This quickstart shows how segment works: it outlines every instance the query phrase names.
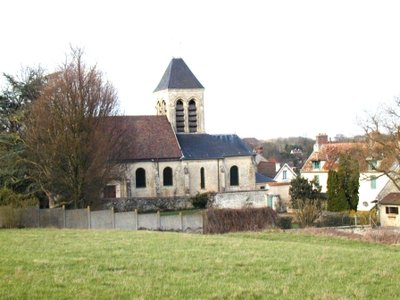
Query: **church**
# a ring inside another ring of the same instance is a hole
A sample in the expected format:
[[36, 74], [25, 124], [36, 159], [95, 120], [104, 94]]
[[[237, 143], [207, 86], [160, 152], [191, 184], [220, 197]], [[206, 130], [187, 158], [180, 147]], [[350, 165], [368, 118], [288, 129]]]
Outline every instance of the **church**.
[[156, 115], [150, 116], [123, 116], [117, 117], [119, 122], [123, 123], [126, 138], [131, 141], [129, 148], [123, 155], [122, 160], [126, 167], [125, 178], [111, 182], [104, 189], [103, 198], [155, 198], [190, 197], [200, 193], [213, 192], [217, 193], [256, 190], [256, 184], [254, 156], [253, 151], [236, 134], [212, 135], [205, 133], [204, 87], [195, 76], [181, 58], [173, 58], [153, 93], [156, 111]]

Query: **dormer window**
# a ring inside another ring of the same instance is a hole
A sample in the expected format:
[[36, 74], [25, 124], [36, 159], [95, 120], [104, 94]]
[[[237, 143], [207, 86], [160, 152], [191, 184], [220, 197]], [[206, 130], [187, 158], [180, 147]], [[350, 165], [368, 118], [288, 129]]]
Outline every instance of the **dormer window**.
[[314, 170], [319, 170], [320, 168], [320, 161], [312, 161], [312, 166]]
[[369, 160], [368, 161], [368, 169], [369, 171], [376, 170], [376, 169], [378, 165], [378, 164], [377, 160], [371, 159]]

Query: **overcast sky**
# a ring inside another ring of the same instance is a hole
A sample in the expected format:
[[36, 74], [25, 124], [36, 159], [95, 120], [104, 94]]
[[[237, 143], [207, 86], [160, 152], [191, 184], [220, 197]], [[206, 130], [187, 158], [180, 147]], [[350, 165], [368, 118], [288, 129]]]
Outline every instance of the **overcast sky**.
[[70, 45], [85, 49], [85, 60], [91, 64], [95, 63], [118, 90], [122, 111], [128, 115], [155, 115], [155, 104], [152, 94], [172, 57], [182, 57], [205, 88], [205, 124], [207, 133], [236, 133], [242, 137], [255, 137], [261, 139], [277, 137], [302, 136], [314, 138], [317, 133], [353, 135], [362, 132], [357, 120], [364, 117], [366, 111], [374, 111], [381, 103], [392, 103], [394, 98], [400, 94], [400, 1], [354, 1], [348, 0], [280, 1], [182, 1], [172, 0], [118, 1], [60, 0], [56, 1], [4, 0], [0, 2], [1, 24], [0, 72], [16, 74], [25, 66], [41, 66], [51, 72], [63, 62]]

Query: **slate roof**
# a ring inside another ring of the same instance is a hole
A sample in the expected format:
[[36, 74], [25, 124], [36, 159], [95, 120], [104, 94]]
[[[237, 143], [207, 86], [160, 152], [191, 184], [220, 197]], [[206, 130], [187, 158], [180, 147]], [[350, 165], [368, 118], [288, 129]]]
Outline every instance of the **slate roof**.
[[253, 154], [251, 149], [236, 135], [220, 135], [198, 134], [177, 134], [177, 138], [180, 144], [183, 155], [183, 159], [190, 160], [216, 159], [220, 158], [236, 156], [252, 156]]
[[400, 193], [390, 193], [384, 197], [379, 203], [385, 205], [400, 205]]
[[112, 118], [119, 131], [122, 131], [123, 136], [123, 140], [130, 142], [126, 150], [121, 157], [121, 161], [132, 161], [158, 159], [178, 159], [183, 156], [174, 132], [166, 116], [117, 116]]
[[167, 68], [161, 80], [158, 85], [154, 91], [155, 92], [162, 90], [169, 89], [193, 89], [204, 88], [188, 67], [182, 58], [173, 58]]
[[257, 172], [256, 173], [256, 183], [264, 183], [275, 182], [272, 178], [265, 176]]

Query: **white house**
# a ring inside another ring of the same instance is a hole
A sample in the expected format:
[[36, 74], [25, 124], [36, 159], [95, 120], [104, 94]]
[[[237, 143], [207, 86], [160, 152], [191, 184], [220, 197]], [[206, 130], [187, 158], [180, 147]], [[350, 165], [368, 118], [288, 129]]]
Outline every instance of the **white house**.
[[279, 170], [275, 176], [274, 179], [274, 181], [279, 182], [291, 182], [291, 180], [296, 178], [297, 176], [297, 175], [290, 166], [286, 163], [279, 169]]
[[360, 169], [360, 177], [359, 181], [360, 185], [359, 190], [359, 201], [357, 210], [363, 211], [367, 211], [375, 206], [375, 201], [380, 193], [388, 183], [389, 179], [381, 173], [373, 170], [372, 165], [381, 163], [379, 161], [365, 160], [367, 149], [365, 143], [333, 143], [328, 141], [328, 136], [324, 134], [321, 134], [317, 136], [313, 152], [305, 163], [301, 171], [301, 176], [310, 180], [316, 179], [322, 187], [322, 192], [326, 194], [327, 188], [328, 174], [329, 170], [336, 170], [338, 166], [340, 154], [350, 154], [353, 158], [358, 160]]

